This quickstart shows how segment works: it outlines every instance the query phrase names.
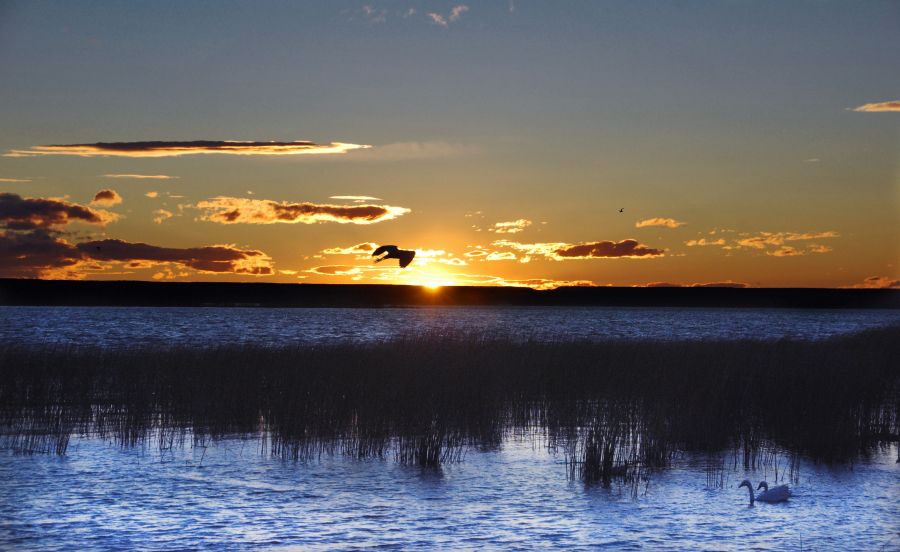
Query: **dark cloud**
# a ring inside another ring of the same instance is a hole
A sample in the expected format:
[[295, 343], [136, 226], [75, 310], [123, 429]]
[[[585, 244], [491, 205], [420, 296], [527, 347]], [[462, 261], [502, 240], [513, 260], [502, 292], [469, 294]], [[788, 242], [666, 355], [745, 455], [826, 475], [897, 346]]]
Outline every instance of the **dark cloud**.
[[77, 221], [93, 224], [102, 225], [117, 219], [117, 215], [105, 211], [92, 209], [86, 206], [57, 199], [33, 198], [23, 198], [17, 194], [11, 193], [0, 193], [0, 226], [14, 230], [25, 230], [61, 226]]
[[111, 263], [121, 263], [130, 268], [147, 268], [158, 265], [173, 264], [203, 272], [266, 275], [273, 274], [271, 259], [260, 251], [239, 249], [229, 245], [222, 245], [194, 248], [165, 248], [142, 243], [132, 243], [114, 239], [101, 240], [72, 244], [44, 229], [25, 232], [0, 232], [0, 277], [14, 277], [71, 278], [84, 277], [83, 269], [102, 270]]
[[122, 203], [122, 198], [115, 190], [109, 189], [102, 189], [96, 193], [92, 201], [93, 204], [108, 206], [114, 205]]
[[26, 150], [11, 150], [4, 156], [11, 157], [18, 157], [40, 155], [72, 155], [85, 157], [102, 156], [141, 157], [166, 157], [198, 154], [269, 155], [327, 154], [340, 153], [371, 146], [336, 142], [323, 144], [307, 141], [236, 141], [198, 140], [196, 141], [152, 141], [130, 142], [107, 142], [34, 146]]
[[74, 247], [86, 257], [98, 261], [128, 262], [133, 261], [147, 261], [155, 263], [174, 263], [205, 272], [256, 274], [272, 274], [272, 269], [268, 258], [260, 251], [238, 249], [232, 246], [219, 245], [195, 248], [166, 248], [140, 243], [132, 243], [114, 239], [83, 242]]
[[646, 247], [635, 240], [628, 239], [619, 242], [605, 241], [571, 245], [557, 249], [554, 254], [562, 258], [608, 258], [660, 256], [664, 254], [663, 250]]
[[311, 224], [321, 222], [331, 222], [361, 224], [371, 224], [393, 219], [411, 211], [410, 209], [386, 205], [335, 205], [307, 203], [293, 203], [230, 197], [218, 197], [207, 201], [202, 201], [197, 204], [198, 208], [206, 211], [202, 218], [209, 221], [225, 224], [235, 224], [239, 223], [254, 224], [297, 223]]

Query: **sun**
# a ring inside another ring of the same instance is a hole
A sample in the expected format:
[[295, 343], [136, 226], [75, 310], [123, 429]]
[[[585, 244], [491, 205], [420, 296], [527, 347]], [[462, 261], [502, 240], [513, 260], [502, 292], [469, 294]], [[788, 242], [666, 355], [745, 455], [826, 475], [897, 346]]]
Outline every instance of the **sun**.
[[423, 286], [433, 291], [435, 291], [441, 288], [443, 284], [441, 282], [433, 281], [428, 281], [423, 284]]

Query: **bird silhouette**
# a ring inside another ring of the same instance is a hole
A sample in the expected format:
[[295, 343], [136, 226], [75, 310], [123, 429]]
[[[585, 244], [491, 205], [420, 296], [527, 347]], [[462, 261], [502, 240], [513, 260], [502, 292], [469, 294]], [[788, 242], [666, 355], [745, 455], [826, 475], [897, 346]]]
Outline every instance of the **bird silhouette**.
[[[401, 250], [395, 245], [382, 245], [375, 250], [372, 254], [372, 256], [376, 256], [375, 263], [388, 259], [398, 259], [400, 268], [404, 268], [411, 263], [415, 255], [415, 250]], [[384, 256], [377, 257], [382, 254]]]
[[624, 212], [624, 208], [620, 208], [618, 211], [619, 213], [623, 213]]

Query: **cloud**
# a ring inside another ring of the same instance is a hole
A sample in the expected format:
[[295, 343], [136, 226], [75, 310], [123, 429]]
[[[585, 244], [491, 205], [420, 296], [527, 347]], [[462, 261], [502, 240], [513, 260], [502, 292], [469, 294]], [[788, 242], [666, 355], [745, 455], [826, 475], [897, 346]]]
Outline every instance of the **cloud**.
[[95, 205], [110, 206], [122, 203], [122, 198], [115, 190], [109, 189], [102, 189], [96, 193], [91, 203]]
[[157, 224], [162, 224], [166, 220], [173, 217], [174, 215], [173, 213], [167, 210], [163, 209], [158, 209], [153, 212], [154, 216], [153, 221]]
[[371, 205], [367, 204], [349, 205], [337, 205], [304, 203], [293, 203], [230, 197], [219, 197], [206, 201], [202, 201], [197, 204], [198, 208], [207, 211], [201, 219], [226, 224], [244, 223], [249, 224], [296, 223], [310, 224], [324, 222], [331, 222], [361, 224], [372, 224], [394, 219], [412, 211], [406, 208], [387, 205]]
[[330, 248], [322, 250], [321, 253], [328, 255], [347, 255], [351, 254], [360, 255], [371, 255], [371, 254], [377, 246], [375, 243], [369, 242], [364, 242], [344, 248], [338, 247]]
[[114, 239], [96, 240], [77, 244], [73, 247], [86, 258], [99, 261], [116, 262], [145, 261], [155, 264], [171, 263], [194, 269], [202, 272], [268, 275], [273, 273], [271, 259], [260, 251], [239, 249], [232, 245], [220, 245], [192, 248], [168, 248], [140, 243], [132, 243]]
[[693, 287], [705, 287], [728, 288], [747, 288], [752, 287], [748, 284], [740, 282], [734, 282], [729, 280], [730, 281], [701, 283], [687, 283], [655, 282], [634, 286], [637, 287], [661, 287], [670, 288]]
[[632, 239], [617, 242], [605, 241], [570, 245], [556, 250], [556, 255], [565, 258], [610, 258], [625, 257], [634, 258], [650, 256], [662, 256], [665, 251], [644, 246]]
[[891, 278], [887, 276], [872, 276], [866, 278], [862, 283], [853, 285], [847, 287], [862, 289], [900, 289], [900, 280]]
[[9, 183], [22, 183], [29, 182], [32, 180], [28, 179], [4, 178], [0, 178], [0, 182]]
[[474, 147], [461, 144], [439, 141], [433, 141], [413, 142], [399, 142], [382, 145], [365, 150], [361, 150], [346, 159], [361, 162], [375, 161], [386, 162], [436, 159], [455, 157], [475, 153], [479, 150]]
[[494, 226], [488, 230], [500, 234], [513, 234], [521, 232], [526, 228], [532, 224], [532, 221], [525, 219], [518, 219], [514, 221], [504, 222], [498, 222], [493, 225]]
[[376, 8], [370, 5], [363, 5], [362, 10], [363, 14], [367, 21], [371, 23], [386, 23], [387, 10], [384, 8]]
[[123, 264], [130, 268], [145, 268], [164, 265], [174, 265], [209, 273], [225, 273], [267, 275], [272, 273], [271, 259], [260, 251], [239, 249], [231, 245], [221, 245], [184, 249], [159, 247], [142, 243], [133, 243], [112, 239], [72, 244], [43, 228], [26, 232], [0, 232], [0, 277], [51, 278], [83, 278], [88, 272], [105, 270], [112, 264]]
[[771, 256], [780, 257], [801, 256], [805, 254], [803, 251], [799, 250], [794, 247], [790, 246], [783, 246], [778, 249], [774, 251], [767, 252], [766, 254]]
[[144, 195], [149, 198], [155, 198], [159, 195], [157, 191], [149, 191], [144, 194]]
[[362, 203], [368, 201], [381, 201], [381, 198], [373, 197], [369, 196], [345, 195], [341, 195], [337, 196], [330, 196], [329, 199], [350, 200], [357, 203]]
[[312, 268], [307, 270], [309, 273], [321, 275], [336, 276], [357, 275], [363, 272], [363, 269], [368, 267], [363, 267], [348, 265], [327, 265]]
[[654, 226], [661, 226], [671, 228], [676, 228], [684, 225], [687, 223], [670, 218], [663, 218], [658, 217], [646, 219], [636, 222], [635, 227], [638, 228]]
[[808, 232], [804, 233], [784, 232], [761, 232], [757, 235], [736, 240], [736, 243], [740, 246], [762, 249], [768, 246], [782, 246], [785, 242], [792, 241], [799, 241], [826, 238], [835, 238], [840, 236], [836, 231], [826, 231], [824, 232]]
[[900, 100], [894, 100], [892, 101], [888, 101], [873, 103], [867, 103], [852, 109], [852, 111], [859, 112], [900, 112]]
[[491, 252], [485, 256], [484, 260], [488, 261], [517, 260], [517, 256], [511, 252], [507, 251], [505, 252]]
[[705, 238], [698, 239], [700, 240], [695, 239], [686, 241], [685, 244], [690, 247], [699, 246], [720, 246], [725, 245], [726, 241], [724, 239], [712, 240], [708, 240]]
[[131, 174], [106, 174], [102, 176], [109, 178], [124, 179], [142, 179], [165, 180], [177, 179], [181, 177], [176, 176], [162, 175], [153, 175]]
[[198, 154], [267, 155], [338, 154], [357, 149], [364, 149], [372, 146], [336, 142], [327, 144], [319, 144], [308, 141], [269, 142], [257, 141], [221, 141], [199, 140], [197, 141], [164, 141], [118, 142], [83, 144], [51, 145], [34, 146], [26, 150], [10, 150], [3, 156], [10, 157], [19, 157], [39, 155], [71, 155], [84, 157], [105, 156], [132, 157], [168, 157]]
[[0, 226], [14, 230], [25, 230], [63, 226], [76, 221], [90, 224], [103, 225], [118, 219], [118, 215], [102, 210], [95, 209], [82, 205], [58, 199], [40, 198], [23, 198], [17, 194], [11, 193], [0, 193]]
[[465, 12], [469, 11], [469, 7], [461, 4], [462, 5], [457, 5], [452, 8], [449, 15], [445, 16], [435, 12], [431, 12], [427, 13], [427, 17], [431, 20], [431, 23], [445, 28], [449, 26], [449, 24], [453, 23], [459, 20]]
[[632, 239], [627, 239], [618, 242], [608, 241], [602, 241], [572, 244], [566, 243], [521, 243], [504, 240], [494, 241], [493, 245], [500, 247], [505, 247], [524, 252], [528, 255], [539, 255], [554, 260], [601, 258], [639, 258], [664, 256], [664, 250], [649, 248]]

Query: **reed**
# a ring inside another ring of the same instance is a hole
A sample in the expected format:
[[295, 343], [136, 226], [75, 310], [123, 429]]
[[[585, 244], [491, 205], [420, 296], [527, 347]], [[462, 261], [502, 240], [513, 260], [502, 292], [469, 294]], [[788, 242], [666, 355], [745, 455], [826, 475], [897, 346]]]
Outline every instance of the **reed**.
[[898, 440], [900, 326], [818, 341], [611, 341], [534, 342], [474, 335], [411, 335], [382, 342], [274, 347], [243, 345], [202, 348], [104, 348], [0, 344], [0, 445], [20, 451], [64, 453], [72, 435], [94, 435], [130, 446], [155, 441], [162, 447], [178, 446], [186, 438], [215, 439], [234, 434], [262, 437], [270, 454], [293, 459], [310, 459], [326, 453], [360, 458], [394, 456], [399, 462], [430, 467], [459, 460], [468, 449], [496, 449], [511, 435], [528, 436], [565, 455], [571, 476], [598, 483], [668, 466], [676, 454], [687, 451], [719, 454], [729, 450], [747, 467], [764, 462], [768, 451], [777, 450], [822, 461], [850, 461]]

